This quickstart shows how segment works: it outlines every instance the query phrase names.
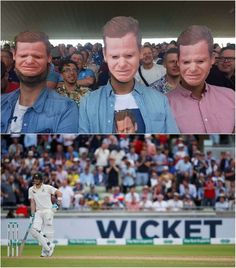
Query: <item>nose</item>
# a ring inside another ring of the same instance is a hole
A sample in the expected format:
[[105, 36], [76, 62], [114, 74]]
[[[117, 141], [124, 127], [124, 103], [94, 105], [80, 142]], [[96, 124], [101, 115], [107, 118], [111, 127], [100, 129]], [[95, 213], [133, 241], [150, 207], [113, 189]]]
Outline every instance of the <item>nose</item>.
[[33, 62], [33, 57], [29, 55], [26, 59], [26, 61], [25, 62], [29, 64]]
[[196, 71], [197, 67], [197, 64], [194, 62], [191, 63], [189, 68], [191, 72], [192, 72]]
[[119, 62], [119, 66], [122, 67], [126, 65], [126, 59], [124, 57], [120, 57]]

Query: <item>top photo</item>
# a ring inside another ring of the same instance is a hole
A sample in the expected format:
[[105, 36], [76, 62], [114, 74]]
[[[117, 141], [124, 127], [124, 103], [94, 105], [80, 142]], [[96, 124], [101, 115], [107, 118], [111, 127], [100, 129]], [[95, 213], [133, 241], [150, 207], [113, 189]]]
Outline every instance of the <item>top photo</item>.
[[235, 134], [235, 1], [1, 1], [1, 134], [41, 133], [113, 134], [155, 134], [159, 133], [174, 134]]

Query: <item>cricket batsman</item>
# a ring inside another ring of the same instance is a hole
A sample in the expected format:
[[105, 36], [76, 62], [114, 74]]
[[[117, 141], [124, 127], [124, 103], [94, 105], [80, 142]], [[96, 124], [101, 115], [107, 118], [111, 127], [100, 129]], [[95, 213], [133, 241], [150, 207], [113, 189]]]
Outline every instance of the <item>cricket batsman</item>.
[[[50, 185], [43, 184], [43, 177], [41, 173], [35, 173], [33, 176], [33, 186], [29, 188], [29, 193], [28, 191], [30, 201], [31, 209], [31, 222], [33, 222], [32, 227], [30, 231], [31, 235], [42, 245], [41, 257], [49, 257], [53, 255], [55, 245], [53, 242], [54, 231], [53, 224], [53, 218], [54, 214], [59, 207], [61, 203], [62, 198], [62, 194], [59, 190], [54, 187]], [[56, 204], [52, 204], [51, 198], [54, 194], [57, 198]]]

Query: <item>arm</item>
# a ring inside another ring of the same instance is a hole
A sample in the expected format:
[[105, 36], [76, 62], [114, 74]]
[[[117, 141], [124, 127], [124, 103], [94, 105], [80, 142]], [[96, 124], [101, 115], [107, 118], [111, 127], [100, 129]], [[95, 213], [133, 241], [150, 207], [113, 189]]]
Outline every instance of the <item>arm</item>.
[[56, 190], [55, 194], [57, 197], [57, 202], [56, 202], [58, 205], [59, 207], [61, 205], [62, 197], [62, 192], [58, 190]]
[[36, 211], [36, 204], [34, 199], [30, 199], [30, 203], [31, 213], [32, 217], [35, 213]]
[[86, 77], [86, 78], [79, 80], [77, 80], [77, 85], [80, 86], [84, 86], [88, 87], [94, 84], [95, 78], [93, 77]]

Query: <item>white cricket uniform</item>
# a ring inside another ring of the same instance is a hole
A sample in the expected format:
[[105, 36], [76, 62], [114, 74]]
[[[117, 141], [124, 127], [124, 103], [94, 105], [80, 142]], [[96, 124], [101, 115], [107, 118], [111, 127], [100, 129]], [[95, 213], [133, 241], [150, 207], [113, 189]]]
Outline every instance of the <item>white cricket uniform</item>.
[[[33, 199], [35, 201], [36, 205], [36, 209], [35, 216], [33, 224], [31, 231], [33, 231], [31, 233], [35, 238], [34, 233], [35, 235], [35, 230], [38, 230], [45, 238], [45, 235], [48, 240], [42, 240], [42, 236], [39, 241], [45, 249], [45, 242], [49, 241], [52, 242], [53, 240], [54, 229], [53, 228], [53, 219], [54, 213], [52, 209], [51, 195], [54, 195], [57, 190], [56, 188], [50, 185], [48, 185], [42, 184], [40, 188], [36, 188], [36, 186], [35, 185], [29, 188], [29, 199]], [[39, 237], [37, 233], [36, 234], [36, 238], [38, 238]]]

